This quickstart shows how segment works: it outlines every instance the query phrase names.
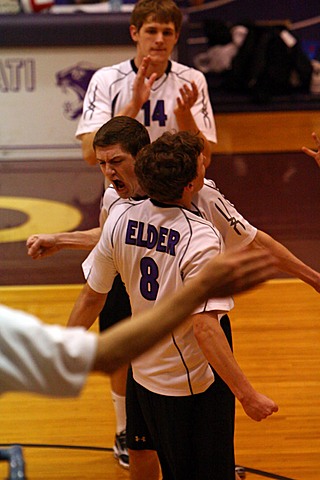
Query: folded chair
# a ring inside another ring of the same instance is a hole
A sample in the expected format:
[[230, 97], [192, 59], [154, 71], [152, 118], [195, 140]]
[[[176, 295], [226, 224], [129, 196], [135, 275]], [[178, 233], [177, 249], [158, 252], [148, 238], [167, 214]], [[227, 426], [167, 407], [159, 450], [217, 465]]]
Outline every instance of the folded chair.
[[23, 456], [22, 448], [18, 445], [13, 445], [12, 447], [6, 448], [0, 448], [0, 461], [7, 461], [9, 469], [7, 480], [27, 480], [25, 474], [25, 464]]

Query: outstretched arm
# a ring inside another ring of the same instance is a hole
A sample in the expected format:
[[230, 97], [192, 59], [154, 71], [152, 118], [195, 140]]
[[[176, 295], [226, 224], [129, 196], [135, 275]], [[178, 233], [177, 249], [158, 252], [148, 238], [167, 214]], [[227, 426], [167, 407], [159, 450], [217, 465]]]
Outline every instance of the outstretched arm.
[[200, 347], [208, 361], [228, 386], [235, 396], [241, 403], [247, 415], [255, 421], [260, 421], [278, 411], [278, 407], [274, 401], [262, 394], [256, 391], [242, 371], [235, 359], [221, 327], [219, 323], [217, 315], [213, 312], [205, 312], [193, 315], [194, 333]]
[[313, 158], [314, 158], [320, 168], [320, 139], [314, 131], [312, 134], [312, 137], [315, 143], [317, 150], [317, 151], [312, 150], [306, 147], [302, 147], [302, 151], [309, 156]]
[[86, 250], [92, 250], [100, 238], [101, 229], [98, 227], [93, 229], [85, 231], [79, 231], [50, 234], [38, 234], [30, 236], [27, 240], [26, 244], [27, 250], [27, 254], [36, 260], [51, 256], [63, 249]]
[[320, 274], [304, 263], [292, 254], [288, 249], [265, 232], [258, 230], [255, 239], [250, 243], [251, 247], [262, 247], [269, 250], [276, 259], [277, 261], [277, 267], [282, 271], [300, 279], [314, 288], [318, 292], [320, 292]]
[[[81, 329], [68, 329], [55, 325], [45, 325], [29, 315], [0, 306], [0, 338], [6, 348], [0, 348], [0, 372], [1, 376], [0, 393], [7, 391], [31, 391], [47, 395], [62, 396], [75, 396], [79, 394], [85, 382], [89, 370], [111, 373], [148, 349], [178, 325], [201, 303], [209, 296], [223, 296], [240, 292], [270, 278], [273, 273], [273, 259], [264, 251], [230, 252], [217, 257], [207, 263], [198, 276], [186, 286], [171, 295], [150, 310], [115, 325], [99, 336]], [[88, 326], [104, 303], [105, 296], [88, 290], [84, 293], [92, 297], [92, 305], [85, 313], [86, 321], [74, 310], [75, 319], [74, 324], [82, 324]]]

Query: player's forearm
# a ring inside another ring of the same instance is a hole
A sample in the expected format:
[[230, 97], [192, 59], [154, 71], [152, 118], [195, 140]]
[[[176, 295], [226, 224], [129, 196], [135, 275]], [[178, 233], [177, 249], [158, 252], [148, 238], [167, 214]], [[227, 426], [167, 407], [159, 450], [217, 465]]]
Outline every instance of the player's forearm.
[[[229, 387], [235, 396], [240, 402], [246, 414], [255, 421], [260, 421], [278, 411], [278, 407], [273, 400], [256, 391], [242, 371], [234, 358], [229, 345], [218, 321], [208, 314], [201, 314], [195, 315], [196, 319], [194, 322], [196, 338], [206, 358], [220, 376]], [[197, 321], [199, 318], [200, 328], [197, 329]]]
[[208, 168], [210, 166], [212, 157], [212, 146], [213, 144], [209, 142], [203, 134], [201, 131], [199, 135], [200, 135], [204, 142], [204, 148], [203, 153], [206, 159], [205, 166], [205, 168]]
[[85, 231], [79, 231], [59, 233], [55, 235], [56, 241], [56, 246], [59, 250], [63, 249], [84, 250], [92, 250], [99, 241], [101, 231], [100, 227], [98, 227], [93, 229]]
[[235, 359], [225, 336], [217, 319], [213, 317], [212, 313], [202, 313], [193, 316], [194, 320], [194, 332], [199, 345], [205, 356], [208, 361], [228, 386], [238, 400], [242, 402], [247, 398], [251, 397], [254, 391], [252, 386], [249, 381], [240, 368]]
[[206, 159], [205, 165], [206, 169], [210, 165], [211, 161], [212, 147], [210, 143], [205, 136], [199, 129], [197, 125], [191, 112], [185, 112], [183, 113], [176, 113], [176, 118], [178, 125], [180, 131], [188, 131], [192, 133], [197, 134], [203, 139], [204, 144], [204, 148], [203, 153]]
[[170, 296], [162, 300], [152, 308], [133, 317], [134, 318], [125, 320], [110, 328], [99, 337], [95, 369], [109, 373], [113, 372], [121, 366], [129, 362], [154, 345], [186, 319], [199, 304], [205, 300], [208, 289], [204, 281], [196, 281], [190, 286], [186, 285]]
[[277, 260], [277, 267], [282, 271], [290, 275], [297, 277], [314, 288], [318, 292], [320, 292], [320, 273], [317, 272], [300, 260], [294, 255], [283, 245], [264, 232], [258, 230], [257, 234], [251, 245], [261, 247], [268, 249]]
[[240, 402], [246, 414], [255, 421], [260, 421], [278, 411], [278, 407], [274, 401], [266, 396], [256, 391], [242, 371], [234, 358], [229, 345], [218, 321], [208, 314], [202, 314], [195, 315], [194, 325], [196, 338], [206, 358], [233, 393]]
[[83, 288], [75, 303], [69, 318], [67, 325], [68, 327], [81, 326], [85, 327], [88, 330], [95, 321], [102, 309], [106, 300], [107, 294], [101, 294], [94, 291], [86, 284]]
[[82, 153], [84, 160], [90, 165], [96, 165], [97, 163], [95, 152], [93, 148], [93, 142], [95, 135], [96, 132], [92, 132], [84, 134], [81, 137], [81, 141]]
[[142, 105], [135, 103], [137, 102], [131, 101], [122, 109], [122, 110], [118, 112], [116, 116], [127, 116], [132, 118], [136, 118], [142, 106]]

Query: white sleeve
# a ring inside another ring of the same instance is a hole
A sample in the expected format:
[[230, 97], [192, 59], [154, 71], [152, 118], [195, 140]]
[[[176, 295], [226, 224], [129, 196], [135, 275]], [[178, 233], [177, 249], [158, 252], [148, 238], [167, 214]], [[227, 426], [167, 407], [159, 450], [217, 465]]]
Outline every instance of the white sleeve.
[[107, 73], [107, 68], [103, 68], [96, 71], [92, 77], [85, 95], [82, 114], [76, 132], [76, 137], [79, 138], [79, 136], [85, 133], [91, 133], [96, 131], [105, 123], [111, 119], [112, 113], [111, 98], [109, 92], [109, 85], [108, 80], [112, 72]]
[[210, 221], [219, 231], [227, 248], [238, 247], [244, 247], [250, 244], [254, 239], [257, 233], [257, 228], [252, 225], [238, 212], [233, 204], [223, 196], [212, 180], [205, 179], [205, 183], [204, 186], [198, 194], [194, 197], [193, 202], [199, 209], [206, 219]]
[[30, 392], [57, 397], [73, 397], [79, 394], [86, 381], [88, 373], [92, 367], [97, 347], [97, 336], [79, 327], [71, 328], [65, 328], [61, 326], [41, 323], [37, 318], [29, 314], [0, 305], [0, 394], [11, 391], [21, 391]]
[[99, 242], [95, 247], [82, 265], [84, 273], [87, 279], [87, 283], [95, 292], [102, 293], [108, 293], [111, 289], [115, 278], [118, 273], [114, 263], [113, 256], [109, 241], [110, 226], [109, 221], [105, 223]]
[[[110, 213], [111, 208], [116, 204], [122, 200], [120, 198], [111, 184], [105, 191], [104, 193], [100, 215], [100, 226], [103, 230]], [[99, 247], [99, 252], [97, 255], [98, 258], [101, 258], [101, 262], [104, 263], [104, 256], [101, 251], [100, 247], [96, 246], [89, 254], [82, 264], [82, 269], [85, 279], [88, 279], [91, 270], [96, 253]], [[113, 262], [111, 262], [111, 267], [113, 267]]]
[[202, 73], [195, 70], [198, 73], [195, 76], [198, 89], [199, 92], [197, 100], [195, 104], [191, 110], [197, 125], [200, 131], [204, 134], [208, 141], [215, 143], [217, 143], [216, 127], [209, 95], [207, 82], [204, 75]]
[[[199, 271], [203, 268], [204, 263], [206, 262], [223, 251], [223, 244], [219, 234], [213, 227], [211, 231], [205, 225], [203, 229], [198, 228], [193, 230], [192, 244], [186, 253], [181, 264], [181, 276], [185, 284], [186, 284], [193, 278], [198, 275]], [[228, 312], [234, 307], [234, 303], [232, 297], [228, 297], [214, 298], [210, 298], [205, 302], [197, 307], [193, 313], [200, 313], [206, 311]], [[192, 245], [196, 246], [194, 252]], [[201, 250], [199, 249], [199, 245], [201, 245]]]

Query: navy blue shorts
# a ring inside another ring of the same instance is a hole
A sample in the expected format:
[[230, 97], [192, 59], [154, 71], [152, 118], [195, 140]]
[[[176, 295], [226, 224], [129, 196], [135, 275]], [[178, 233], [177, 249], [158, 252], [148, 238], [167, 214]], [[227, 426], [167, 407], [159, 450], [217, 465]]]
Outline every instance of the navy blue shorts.
[[103, 331], [122, 320], [126, 318], [131, 316], [131, 309], [129, 297], [126, 291], [125, 287], [119, 274], [115, 278], [113, 283], [112, 288], [109, 292], [104, 306], [99, 316], [99, 323], [100, 331]]
[[[190, 396], [179, 397], [159, 395], [149, 391], [134, 381], [131, 369], [128, 374], [127, 391], [127, 447], [133, 450], [156, 450], [160, 461], [164, 480], [184, 480], [188, 478], [195, 480], [234, 480], [234, 471], [235, 467], [233, 439], [234, 435], [234, 420], [235, 402], [233, 394], [222, 380], [216, 374], [216, 381], [203, 393]], [[230, 342], [229, 319], [225, 316], [223, 326], [227, 336]]]

